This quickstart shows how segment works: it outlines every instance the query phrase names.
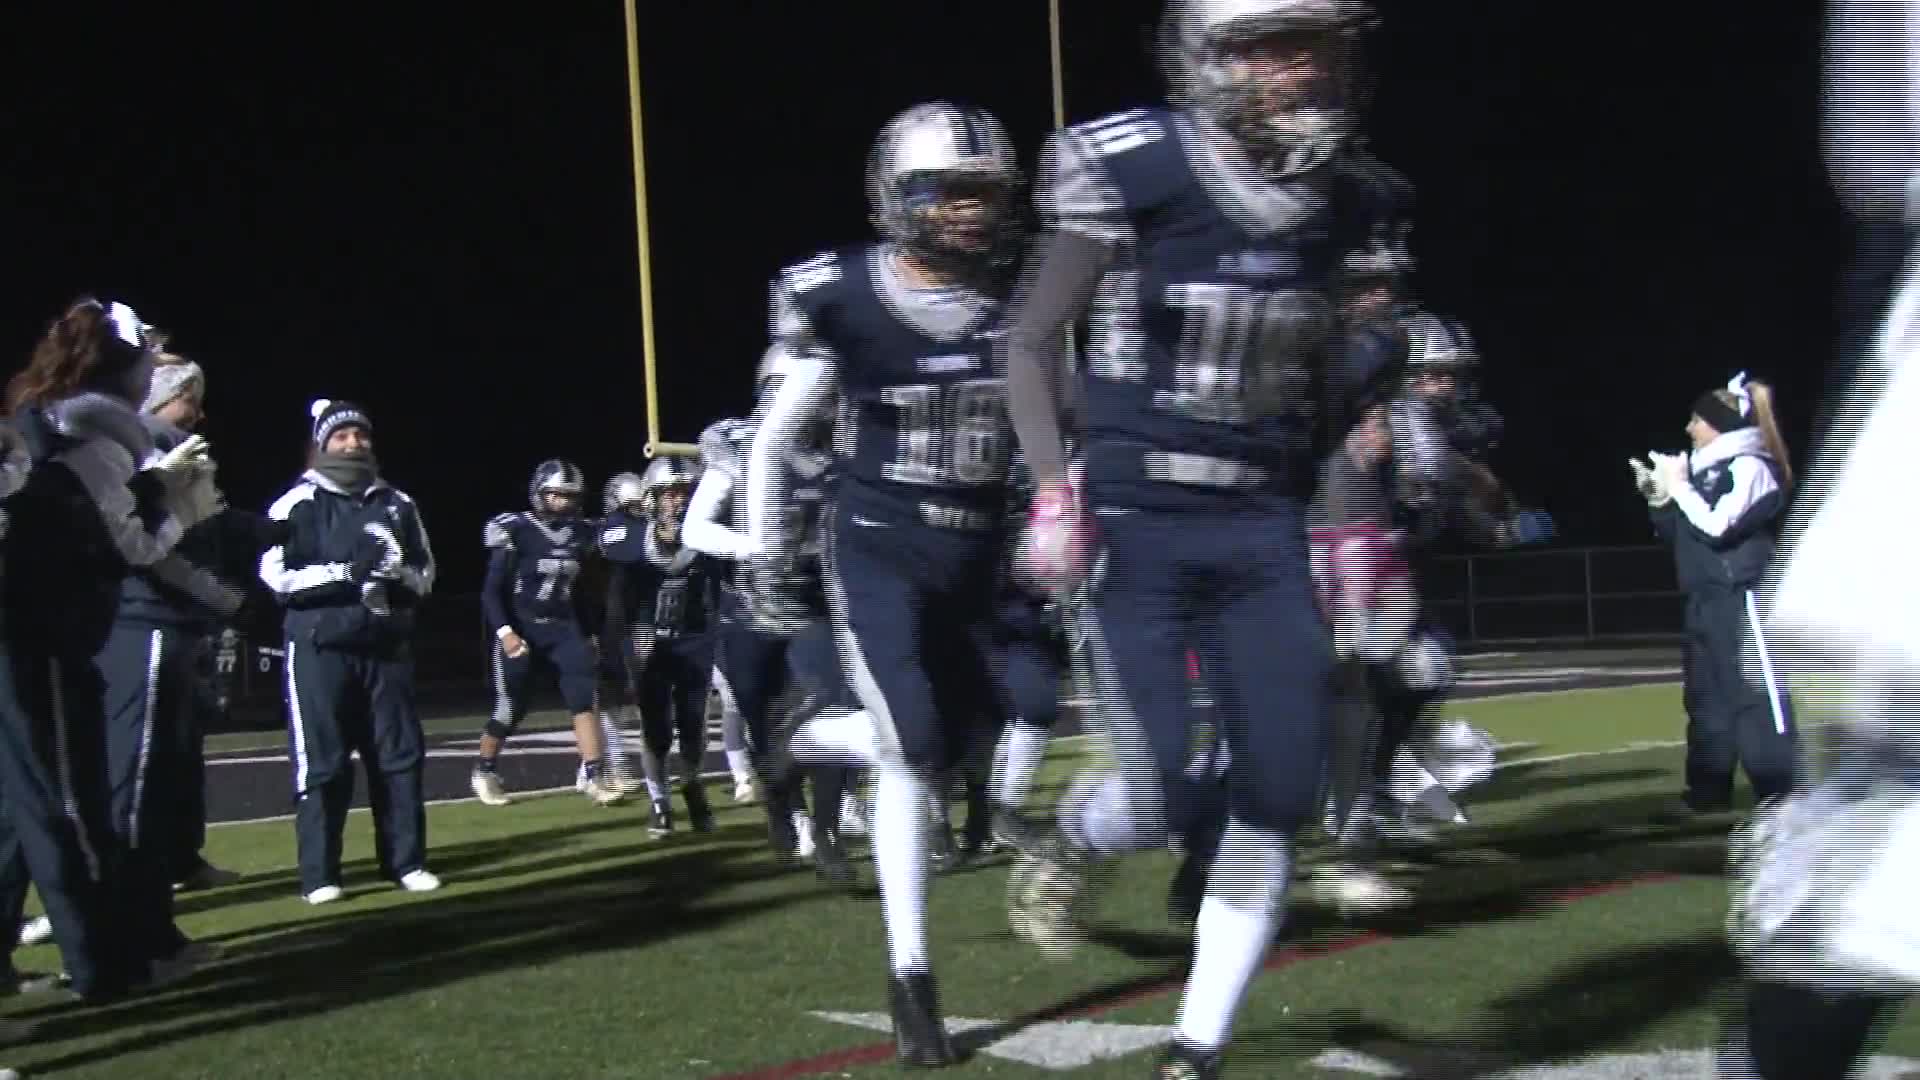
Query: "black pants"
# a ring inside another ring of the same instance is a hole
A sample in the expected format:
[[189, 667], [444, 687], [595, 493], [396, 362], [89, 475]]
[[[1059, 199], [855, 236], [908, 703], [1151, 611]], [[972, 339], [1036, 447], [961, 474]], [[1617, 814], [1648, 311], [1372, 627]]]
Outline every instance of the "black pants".
[[125, 928], [133, 947], [154, 959], [173, 955], [186, 941], [173, 920], [173, 873], [181, 829], [178, 818], [191, 811], [187, 790], [195, 783], [188, 744], [195, 691], [194, 662], [198, 638], [185, 628], [118, 622], [96, 660], [105, 681], [106, 741], [113, 827], [124, 850], [121, 893], [130, 922]]
[[213, 644], [206, 636], [196, 634], [187, 638], [188, 658], [184, 661], [193, 674], [189, 702], [172, 748], [179, 774], [178, 803], [166, 817], [170, 834], [165, 855], [170, 882], [182, 882], [206, 865], [202, 856], [206, 838], [206, 794], [204, 744], [205, 734], [219, 723], [222, 712], [221, 693]]
[[350, 755], [357, 751], [367, 771], [378, 862], [382, 874], [395, 880], [425, 866], [426, 823], [421, 781], [425, 756], [421, 727], [415, 707], [414, 672], [410, 654], [337, 651], [300, 642], [288, 642], [286, 664], [299, 865], [302, 893], [341, 883], [341, 841], [355, 786]]
[[0, 893], [0, 916], [10, 912], [8, 950], [14, 943], [29, 879], [46, 909], [74, 991], [86, 1000], [118, 997], [146, 974], [145, 958], [138, 955], [125, 932], [130, 920], [121, 894], [123, 851], [112, 821], [104, 700], [105, 682], [91, 657], [58, 658], [15, 651], [0, 663], [0, 835]]
[[1784, 795], [1791, 789], [1795, 762], [1795, 732], [1791, 708], [1784, 692], [1770, 693], [1749, 681], [1742, 667], [1743, 636], [1753, 625], [1753, 607], [1747, 590], [1705, 588], [1692, 591], [1687, 598], [1683, 697], [1688, 716], [1686, 774], [1686, 800], [1700, 810], [1724, 807], [1730, 802], [1736, 766], [1744, 766], [1757, 799]]

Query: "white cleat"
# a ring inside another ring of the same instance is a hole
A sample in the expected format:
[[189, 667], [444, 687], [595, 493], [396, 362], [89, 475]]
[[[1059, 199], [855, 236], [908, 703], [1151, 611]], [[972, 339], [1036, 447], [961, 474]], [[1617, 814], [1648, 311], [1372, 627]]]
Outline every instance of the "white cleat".
[[583, 780], [575, 786], [591, 802], [599, 806], [612, 806], [624, 801], [626, 794], [596, 779]]
[[505, 792], [504, 786], [496, 773], [477, 770], [471, 776], [471, 785], [474, 795], [485, 805], [497, 807], [511, 805], [513, 801], [512, 797]]
[[326, 885], [307, 893], [304, 898], [309, 905], [318, 906], [335, 902], [343, 898], [344, 894], [343, 890], [338, 885]]
[[758, 802], [759, 796], [757, 786], [751, 777], [739, 776], [735, 778], [732, 797], [735, 804], [740, 805], [751, 805]]
[[421, 867], [406, 874], [399, 879], [399, 886], [406, 891], [414, 893], [422, 893], [436, 891], [442, 887], [442, 881], [435, 874]]
[[27, 921], [20, 926], [18, 941], [20, 946], [31, 946], [43, 943], [51, 939], [53, 935], [53, 929], [49, 916], [41, 915]]
[[1413, 903], [1413, 893], [1393, 883], [1377, 871], [1367, 867], [1334, 864], [1317, 867], [1312, 875], [1312, 893], [1319, 902], [1334, 909], [1343, 916], [1369, 916], [1397, 910]]

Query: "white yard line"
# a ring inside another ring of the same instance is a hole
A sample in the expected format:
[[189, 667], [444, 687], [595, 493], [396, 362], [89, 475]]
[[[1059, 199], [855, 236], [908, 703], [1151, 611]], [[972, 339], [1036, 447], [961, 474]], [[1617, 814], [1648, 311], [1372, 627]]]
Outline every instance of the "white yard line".
[[[1520, 757], [1493, 765], [1496, 773], [1502, 769], [1514, 769], [1520, 765], [1550, 765], [1556, 761], [1577, 761], [1583, 757], [1612, 757], [1621, 753], [1643, 753], [1649, 749], [1670, 749], [1687, 745], [1683, 740], [1648, 742], [1643, 741], [1607, 749], [1581, 749], [1575, 753], [1547, 753], [1538, 757]], [[294, 815], [281, 813], [272, 817], [250, 817], [236, 821], [209, 821], [206, 828], [220, 828], [229, 824], [259, 824], [271, 821], [294, 821]], [[528, 792], [510, 792], [516, 800], [573, 794], [572, 783], [562, 788], [537, 788]], [[1092, 738], [1091, 734], [1070, 734], [1051, 741], [1054, 746], [1076, 745]], [[429, 807], [448, 807], [481, 800], [468, 796], [462, 799], [427, 799]], [[1497, 749], [1524, 749], [1539, 745], [1532, 742], [1503, 742]], [[729, 773], [701, 773], [702, 780], [729, 780]], [[365, 813], [368, 807], [354, 807], [347, 813]]]

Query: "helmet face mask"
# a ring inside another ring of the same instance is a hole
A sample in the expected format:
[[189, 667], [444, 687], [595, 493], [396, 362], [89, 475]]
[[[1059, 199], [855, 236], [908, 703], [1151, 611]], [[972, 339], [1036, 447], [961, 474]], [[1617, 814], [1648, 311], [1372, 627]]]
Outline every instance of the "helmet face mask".
[[996, 119], [982, 111], [943, 103], [915, 106], [895, 118], [881, 131], [869, 160], [867, 184], [874, 225], [883, 238], [931, 272], [970, 284], [1014, 266], [1023, 230], [1018, 197], [1021, 179], [1010, 138]]
[[1371, 19], [1365, 6], [1345, 0], [1178, 0], [1173, 7], [1166, 52], [1177, 100], [1206, 112], [1265, 170], [1283, 179], [1322, 165], [1353, 140], [1360, 85], [1358, 38]]

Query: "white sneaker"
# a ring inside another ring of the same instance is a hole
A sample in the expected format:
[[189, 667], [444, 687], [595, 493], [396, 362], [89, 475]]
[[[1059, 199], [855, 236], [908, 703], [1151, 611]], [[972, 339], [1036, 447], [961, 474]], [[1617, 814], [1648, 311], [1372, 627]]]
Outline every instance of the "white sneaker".
[[399, 886], [408, 892], [419, 893], [435, 891], [442, 887], [442, 881], [429, 870], [422, 868], [411, 871], [399, 879]]
[[794, 811], [792, 815], [797, 838], [795, 854], [796, 858], [802, 860], [810, 859], [814, 855], [816, 846], [813, 834], [813, 824], [809, 816], [803, 812]]
[[51, 939], [53, 934], [52, 924], [49, 917], [42, 915], [29, 920], [20, 926], [18, 941], [20, 946], [31, 946], [43, 943]]
[[759, 797], [757, 787], [752, 778], [744, 776], [735, 776], [732, 800], [739, 805], [750, 805], [756, 803]]
[[869, 832], [868, 809], [858, 797], [850, 793], [843, 802], [840, 818], [840, 830], [842, 835], [851, 836], [865, 835]]
[[327, 904], [340, 900], [344, 895], [342, 888], [336, 885], [327, 885], [318, 888], [306, 894], [304, 898], [308, 904], [316, 906]]
[[506, 806], [513, 802], [511, 796], [507, 794], [497, 773], [475, 770], [471, 778], [471, 785], [474, 795], [484, 804], [490, 806]]
[[595, 779], [596, 780], [584, 780], [576, 784], [578, 790], [584, 794], [588, 800], [600, 806], [611, 806], [622, 802], [626, 797], [624, 793]]

